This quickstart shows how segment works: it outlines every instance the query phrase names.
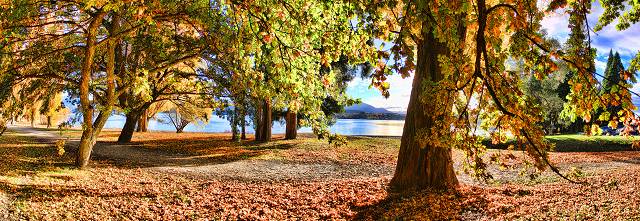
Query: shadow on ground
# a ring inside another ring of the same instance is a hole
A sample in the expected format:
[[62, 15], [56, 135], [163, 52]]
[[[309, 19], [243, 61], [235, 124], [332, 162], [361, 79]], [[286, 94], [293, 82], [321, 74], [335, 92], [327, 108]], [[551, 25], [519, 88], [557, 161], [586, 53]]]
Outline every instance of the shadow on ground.
[[391, 194], [389, 197], [374, 204], [362, 207], [356, 207], [357, 214], [354, 219], [357, 220], [451, 220], [478, 220], [487, 219], [485, 210], [488, 204], [488, 200], [480, 192], [478, 188], [465, 188], [464, 190], [444, 191], [428, 191], [417, 192], [400, 195]]
[[[283, 150], [292, 148], [295, 145], [287, 143], [261, 143], [251, 142], [241, 145], [232, 144], [228, 141], [223, 139], [203, 139], [181, 140], [167, 140], [160, 140], [136, 142], [128, 144], [120, 144], [113, 142], [98, 142], [94, 148], [92, 156], [93, 159], [107, 161], [112, 164], [122, 167], [153, 167], [176, 166], [200, 166], [216, 164], [222, 164], [257, 157], [267, 153], [272, 150]], [[78, 144], [73, 144], [70, 146], [75, 146]]]

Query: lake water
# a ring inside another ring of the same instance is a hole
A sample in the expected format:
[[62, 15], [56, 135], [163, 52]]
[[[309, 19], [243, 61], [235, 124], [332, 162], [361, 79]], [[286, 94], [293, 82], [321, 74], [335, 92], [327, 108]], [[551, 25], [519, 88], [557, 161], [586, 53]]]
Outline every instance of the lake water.
[[[402, 136], [404, 120], [377, 120], [355, 119], [338, 119], [336, 123], [330, 127], [331, 132], [343, 135], [358, 135], [381, 136]], [[186, 132], [230, 132], [231, 130], [228, 120], [215, 116], [207, 124], [201, 125], [190, 124], [185, 129]], [[175, 131], [174, 125], [160, 122], [152, 119], [149, 123], [149, 130], [156, 131]], [[125, 121], [125, 117], [121, 115], [113, 115], [106, 123], [105, 128], [116, 129], [121, 129]], [[276, 121], [273, 125], [272, 134], [281, 134], [285, 133], [285, 125]], [[303, 127], [298, 130], [299, 133], [312, 133], [311, 128]], [[250, 126], [246, 128], [247, 133], [254, 133], [253, 128]]]

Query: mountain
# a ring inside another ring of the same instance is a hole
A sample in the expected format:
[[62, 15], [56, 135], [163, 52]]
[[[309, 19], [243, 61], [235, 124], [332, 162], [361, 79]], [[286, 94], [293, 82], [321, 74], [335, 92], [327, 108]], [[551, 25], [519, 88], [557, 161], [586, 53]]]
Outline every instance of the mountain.
[[356, 104], [345, 108], [346, 113], [362, 113], [360, 112], [369, 113], [381, 113], [385, 114], [392, 113], [392, 112], [386, 109], [382, 108], [377, 108], [371, 105], [364, 103], [359, 103], [361, 104]]
[[388, 110], [384, 108], [377, 108], [371, 105], [365, 103], [357, 104], [345, 108], [345, 113], [336, 114], [339, 119], [359, 119], [380, 120], [404, 120], [406, 114], [402, 113], [398, 113]]

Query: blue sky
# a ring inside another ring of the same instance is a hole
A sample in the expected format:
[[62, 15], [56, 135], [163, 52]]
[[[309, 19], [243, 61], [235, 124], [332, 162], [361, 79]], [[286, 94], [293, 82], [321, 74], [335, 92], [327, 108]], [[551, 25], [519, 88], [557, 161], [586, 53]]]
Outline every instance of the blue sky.
[[[617, 31], [613, 23], [597, 33], [591, 33], [592, 47], [597, 49], [596, 69], [599, 73], [603, 73], [610, 49], [619, 52], [624, 66], [627, 67], [630, 60], [640, 49], [640, 25], [632, 25], [629, 29], [622, 31]], [[393, 75], [388, 80], [391, 86], [389, 99], [385, 99], [376, 88], [369, 88], [370, 80], [357, 78], [350, 83], [347, 92], [350, 96], [357, 98], [361, 98], [363, 102], [374, 106], [388, 109], [392, 111], [402, 111], [406, 110], [410, 95], [412, 83], [412, 78], [403, 79], [398, 75]], [[561, 13], [551, 13], [546, 16], [542, 22], [543, 28], [547, 30], [548, 34], [563, 43], [566, 41], [569, 32], [568, 23], [568, 15]], [[598, 17], [602, 14], [603, 10], [596, 1], [591, 14], [587, 17], [591, 27], [595, 26]], [[633, 91], [640, 92], [640, 82], [634, 85]], [[640, 100], [640, 98], [634, 97], [634, 100]]]

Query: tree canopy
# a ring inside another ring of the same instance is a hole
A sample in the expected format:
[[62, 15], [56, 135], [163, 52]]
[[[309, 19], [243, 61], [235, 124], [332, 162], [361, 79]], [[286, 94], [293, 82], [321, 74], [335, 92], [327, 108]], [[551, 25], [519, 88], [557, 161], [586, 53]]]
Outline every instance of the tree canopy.
[[[591, 11], [592, 1], [553, 0], [545, 4], [534, 1], [509, 0], [397, 1], [317, 1], [295, 0], [221, 1], [188, 0], [184, 1], [153, 0], [149, 1], [50, 1], [36, 2], [16, 0], [1, 4], [0, 22], [3, 37], [0, 47], [0, 73], [3, 85], [0, 94], [2, 101], [28, 99], [25, 92], [40, 91], [31, 95], [66, 91], [82, 113], [83, 132], [76, 164], [82, 168], [88, 164], [92, 149], [109, 116], [118, 110], [128, 117], [120, 142], [130, 142], [136, 123], [155, 102], [170, 101], [178, 106], [173, 112], [182, 127], [184, 117], [196, 119], [211, 108], [233, 112], [232, 128], [245, 127], [247, 115], [253, 119], [257, 140], [270, 141], [273, 112], [287, 112], [295, 124], [312, 127], [315, 133], [329, 138], [327, 126], [332, 118], [328, 107], [354, 103], [345, 93], [346, 67], [361, 65], [367, 74], [371, 68], [371, 85], [379, 89], [382, 96], [389, 97], [388, 75], [398, 74], [405, 78], [413, 76], [413, 85], [395, 175], [391, 182], [394, 189], [401, 190], [456, 186], [457, 181], [452, 164], [451, 149], [461, 149], [466, 155], [465, 167], [478, 178], [490, 178], [483, 155], [487, 152], [478, 129], [487, 130], [493, 143], [503, 143], [513, 136], [518, 143], [510, 148], [526, 152], [533, 166], [540, 171], [548, 167], [563, 176], [549, 161], [550, 144], [544, 140], [545, 133], [541, 123], [548, 119], [545, 109], [559, 110], [559, 106], [531, 105], [534, 100], [519, 84], [528, 80], [533, 86], [555, 76], [561, 63], [571, 73], [562, 87], [563, 95], [553, 98], [558, 102], [564, 98], [563, 117], [593, 121], [598, 110], [615, 111], [617, 118], [600, 119], [616, 123], [634, 118], [630, 84], [619, 80], [633, 80], [640, 58], [635, 57], [626, 71], [619, 63], [619, 55], [611, 58], [611, 66], [604, 75], [596, 72], [587, 16]], [[625, 29], [638, 20], [637, 4], [631, 4], [629, 12], [620, 13], [629, 3], [624, 1], [602, 1], [605, 12], [593, 29], [597, 31], [615, 21], [618, 29]], [[555, 11], [568, 12], [570, 33], [565, 48], [545, 36], [541, 22], [546, 13]], [[509, 70], [507, 63], [511, 60], [520, 61], [520, 71]], [[3, 106], [3, 115], [21, 111]], [[552, 85], [547, 91], [554, 90], [560, 86]], [[496, 155], [491, 161], [500, 161]]]

